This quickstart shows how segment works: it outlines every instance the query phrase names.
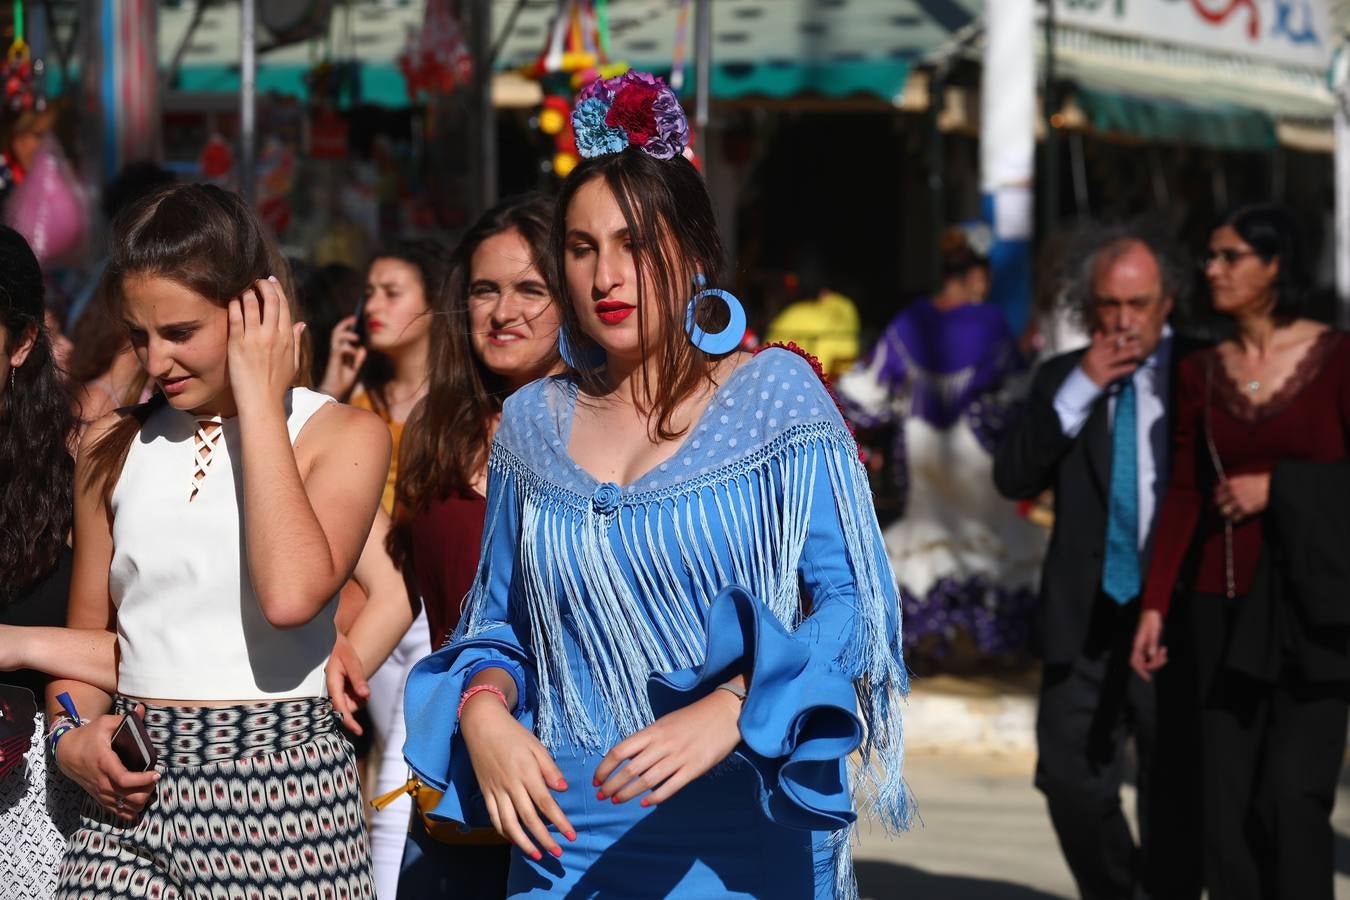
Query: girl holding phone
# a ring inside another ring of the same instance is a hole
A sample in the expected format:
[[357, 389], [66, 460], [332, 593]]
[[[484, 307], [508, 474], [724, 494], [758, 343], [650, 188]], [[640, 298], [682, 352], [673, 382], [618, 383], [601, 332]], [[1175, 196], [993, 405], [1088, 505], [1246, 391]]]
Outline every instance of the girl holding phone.
[[[68, 691], [80, 720], [55, 722], [49, 750], [59, 766], [91, 796], [60, 872], [58, 897], [126, 890], [194, 896], [206, 886], [249, 891], [279, 884], [343, 896], [372, 897], [368, 850], [352, 753], [324, 693], [324, 667], [333, 644], [336, 594], [351, 574], [371, 528], [388, 464], [389, 437], [379, 418], [293, 384], [302, 368], [301, 324], [293, 322], [284, 262], [259, 222], [239, 197], [209, 185], [171, 187], [130, 207], [116, 220], [109, 271], [112, 301], [160, 394], [144, 405], [94, 422], [82, 439], [75, 472], [75, 548], [67, 624], [117, 633], [118, 695], [72, 680], [49, 686], [49, 713], [61, 711], [52, 698]], [[127, 713], [142, 716], [159, 764], [150, 772], [129, 772], [111, 747], [111, 737]]]

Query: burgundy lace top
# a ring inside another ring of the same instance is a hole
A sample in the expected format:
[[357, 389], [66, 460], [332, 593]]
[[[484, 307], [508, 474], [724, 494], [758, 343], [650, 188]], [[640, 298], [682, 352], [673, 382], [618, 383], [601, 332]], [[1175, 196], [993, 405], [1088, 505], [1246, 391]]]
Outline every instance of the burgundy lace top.
[[[1227, 585], [1224, 521], [1211, 500], [1217, 477], [1206, 444], [1204, 427], [1206, 366], [1213, 362], [1211, 421], [1215, 448], [1228, 476], [1271, 472], [1279, 460], [1330, 462], [1350, 456], [1350, 344], [1345, 332], [1331, 329], [1318, 337], [1283, 386], [1267, 402], [1257, 405], [1229, 377], [1214, 348], [1190, 355], [1178, 365], [1177, 405], [1174, 417], [1172, 468], [1167, 493], [1155, 525], [1152, 559], [1143, 595], [1143, 607], [1166, 613], [1188, 552], [1194, 546], [1198, 554], [1192, 583], [1184, 586], [1195, 592], [1224, 595]], [[1234, 587], [1239, 595], [1249, 590], [1263, 545], [1263, 515], [1257, 515], [1233, 526], [1232, 545]]]
[[432, 502], [426, 510], [416, 515], [411, 522], [411, 552], [416, 585], [426, 608], [433, 651], [445, 643], [459, 621], [462, 603], [472, 584], [478, 565], [487, 500], [472, 491], [464, 491]]

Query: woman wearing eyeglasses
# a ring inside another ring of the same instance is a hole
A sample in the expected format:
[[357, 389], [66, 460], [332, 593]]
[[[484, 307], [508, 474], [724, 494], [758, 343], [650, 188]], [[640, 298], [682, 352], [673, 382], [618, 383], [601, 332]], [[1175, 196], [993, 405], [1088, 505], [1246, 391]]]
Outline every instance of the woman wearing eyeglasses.
[[1292, 216], [1281, 207], [1264, 205], [1239, 209], [1213, 231], [1203, 263], [1215, 309], [1233, 319], [1234, 336], [1180, 363], [1171, 479], [1160, 515], [1131, 664], [1145, 680], [1168, 661], [1162, 626], [1167, 622], [1168, 642], [1191, 641], [1200, 690], [1206, 885], [1212, 899], [1293, 897], [1328, 900], [1333, 896], [1333, 836], [1329, 819], [1345, 746], [1350, 674], [1350, 569], [1346, 565], [1350, 524], [1350, 343], [1342, 332], [1303, 316], [1303, 251]]

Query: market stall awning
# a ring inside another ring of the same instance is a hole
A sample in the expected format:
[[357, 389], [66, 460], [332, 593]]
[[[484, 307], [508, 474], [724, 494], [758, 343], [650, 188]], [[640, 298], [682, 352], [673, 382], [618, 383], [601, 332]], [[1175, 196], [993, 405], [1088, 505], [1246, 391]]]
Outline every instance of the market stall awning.
[[[947, 40], [952, 32], [972, 22], [981, 7], [981, 0], [714, 0], [713, 7], [712, 62], [712, 96], [727, 99], [757, 96], [779, 98], [808, 94], [835, 98], [861, 94], [892, 103], [901, 95], [910, 70], [929, 50]], [[610, 0], [611, 57], [649, 70], [667, 70], [676, 56], [680, 0]], [[538, 56], [552, 15], [552, 5], [526, 5], [505, 45], [499, 65], [507, 68], [528, 64]], [[497, 0], [497, 8], [511, 7], [516, 0]], [[685, 45], [685, 58], [691, 58], [693, 49]]]
[[1307, 135], [1310, 129], [1328, 131], [1335, 102], [1325, 83], [1326, 61], [1336, 33], [1325, 8], [1315, 0], [1306, 0], [1279, 16], [1274, 2], [1255, 4], [1256, 13], [1241, 12], [1214, 23], [1202, 18], [1190, 4], [1175, 4], [1162, 10], [1168, 14], [1132, 22], [1127, 14], [1114, 13], [1110, 4], [1071, 14], [1054, 29], [1056, 77], [1076, 85], [1078, 104], [1093, 130], [1148, 140], [1167, 141], [1238, 150], [1268, 150], [1287, 135]]
[[[982, 0], [714, 0], [712, 96], [719, 99], [811, 95], [831, 97], [862, 95], [893, 103], [901, 94], [912, 65], [977, 15]], [[304, 73], [326, 53], [337, 59], [359, 59], [362, 99], [379, 104], [404, 105], [408, 101], [396, 60], [411, 30], [421, 26], [424, 3], [387, 1], [336, 8], [327, 42], [290, 45], [260, 56], [258, 90], [305, 96]], [[668, 71], [676, 54], [681, 0], [609, 0], [610, 57], [655, 71]], [[230, 93], [238, 89], [238, 4], [224, 4], [207, 10], [183, 57], [174, 89], [188, 92]], [[545, 44], [557, 5], [553, 0], [493, 0], [493, 31], [500, 39], [514, 11], [516, 15], [496, 63], [500, 70], [511, 70], [534, 61]], [[160, 11], [160, 65], [173, 57], [192, 19], [195, 3], [182, 3]], [[692, 23], [684, 50], [692, 77]]]
[[1143, 98], [1126, 93], [1102, 91], [1079, 87], [1075, 100], [1094, 130], [1110, 134], [1129, 135], [1143, 140], [1236, 150], [1269, 150], [1277, 144], [1276, 124], [1270, 116], [1252, 109], [1219, 103], [1195, 104], [1157, 97]]

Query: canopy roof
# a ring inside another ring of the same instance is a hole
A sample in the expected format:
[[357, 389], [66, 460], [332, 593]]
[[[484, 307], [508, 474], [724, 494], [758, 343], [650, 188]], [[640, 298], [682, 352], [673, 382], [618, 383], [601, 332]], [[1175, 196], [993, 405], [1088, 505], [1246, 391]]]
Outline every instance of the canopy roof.
[[[981, 0], [714, 0], [712, 93], [717, 98], [867, 95], [890, 103], [900, 95], [911, 66], [957, 29], [971, 22], [981, 7]], [[353, 3], [349, 15], [339, 7], [333, 14], [328, 49], [336, 59], [355, 58], [362, 62], [362, 97], [375, 102], [400, 105], [408, 102], [396, 61], [410, 30], [420, 27], [425, 3], [411, 0]], [[655, 71], [669, 70], [675, 49], [681, 0], [608, 0], [612, 58]], [[177, 87], [186, 91], [231, 92], [238, 89], [239, 4], [231, 3], [209, 8], [183, 57]], [[496, 61], [500, 70], [514, 69], [534, 61], [544, 47], [557, 6], [555, 0], [524, 0]], [[279, 48], [260, 57], [259, 90], [304, 95], [303, 74], [326, 51], [316, 42]], [[173, 57], [192, 18], [196, 3], [186, 2], [160, 10], [160, 64]], [[494, 40], [499, 40], [519, 0], [492, 0]], [[686, 51], [692, 83], [692, 22]]]

